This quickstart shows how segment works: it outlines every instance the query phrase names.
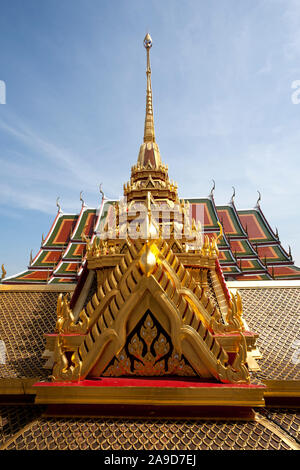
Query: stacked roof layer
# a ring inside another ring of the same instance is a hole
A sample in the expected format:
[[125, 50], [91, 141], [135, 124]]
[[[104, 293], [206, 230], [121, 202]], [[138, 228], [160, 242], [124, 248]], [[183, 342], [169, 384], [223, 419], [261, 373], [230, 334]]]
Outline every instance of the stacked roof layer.
[[[291, 256], [283, 247], [277, 233], [273, 231], [259, 206], [249, 210], [237, 210], [234, 203], [216, 207], [213, 196], [205, 198], [186, 199], [190, 204], [192, 217], [204, 225], [204, 233], [211, 237], [219, 234], [219, 222], [223, 228], [223, 236], [219, 242], [219, 260], [226, 280], [243, 280], [300, 279], [300, 268], [295, 266]], [[102, 232], [106, 223], [111, 216], [113, 205], [116, 201], [110, 200], [103, 200], [99, 209], [89, 208], [83, 205], [79, 214], [66, 214], [58, 212], [47, 236], [43, 241], [39, 251], [31, 261], [27, 270], [3, 280], [3, 284], [28, 284], [77, 283], [82, 272], [85, 261], [85, 255], [86, 239], [91, 240]]]

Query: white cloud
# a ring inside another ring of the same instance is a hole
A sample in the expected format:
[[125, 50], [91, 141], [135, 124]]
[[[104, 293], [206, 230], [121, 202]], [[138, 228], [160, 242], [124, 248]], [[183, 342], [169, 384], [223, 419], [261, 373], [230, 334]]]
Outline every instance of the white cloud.
[[88, 183], [94, 175], [94, 171], [87, 161], [77, 155], [71, 150], [59, 147], [46, 139], [40, 136], [29, 128], [25, 123], [21, 123], [19, 119], [14, 118], [14, 124], [8, 124], [2, 119], [0, 119], [0, 128], [5, 132], [10, 134], [27, 146], [36, 152], [41, 160], [45, 160], [48, 165], [48, 171], [51, 170], [51, 164], [69, 173], [74, 177], [75, 177], [78, 183]]

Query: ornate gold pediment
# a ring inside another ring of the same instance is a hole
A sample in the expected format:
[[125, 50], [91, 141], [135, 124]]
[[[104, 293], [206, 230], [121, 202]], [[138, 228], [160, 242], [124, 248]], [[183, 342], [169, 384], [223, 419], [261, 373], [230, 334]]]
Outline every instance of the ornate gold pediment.
[[[247, 350], [254, 348], [255, 335], [244, 331], [241, 300], [237, 294], [231, 296], [226, 286], [218, 260], [218, 241], [222, 236], [222, 226], [218, 237], [210, 239], [207, 235], [203, 237], [201, 224], [191, 218], [189, 203], [179, 202], [177, 183], [169, 180], [168, 167], [162, 163], [158, 146], [155, 139], [153, 112], [150, 58], [151, 38], [147, 36], [144, 43], [147, 51], [147, 86], [144, 140], [140, 148], [137, 164], [132, 167], [130, 181], [124, 185], [124, 200], [115, 206], [104, 226], [99, 239], [94, 235], [90, 241], [85, 237], [86, 247], [85, 264], [87, 271], [96, 271], [97, 286], [95, 290], [87, 292], [89, 285], [82, 287], [79, 281], [78, 290], [82, 289], [78, 299], [58, 298], [56, 334], [47, 337], [47, 346], [54, 356], [53, 381], [75, 381], [107, 375], [113, 376], [126, 375], [150, 376], [163, 375], [196, 375], [202, 379], [226, 382], [249, 382], [249, 377], [246, 362]], [[145, 225], [135, 219], [140, 210], [135, 207], [136, 203], [144, 205]], [[135, 239], [128, 227], [135, 228], [140, 239]], [[81, 304], [84, 292], [89, 300]]]
[[[239, 315], [237, 302], [229, 301], [227, 319], [224, 320], [218, 306], [211, 301], [205, 288], [200, 286], [173, 252], [168, 241], [156, 240], [147, 243], [140, 240], [126, 240], [128, 250], [102, 283], [97, 285], [97, 291], [75, 321], [70, 308], [59, 302], [60, 311], [64, 312], [65, 323], [59, 322], [61, 331], [70, 335], [82, 335], [82, 343], [69, 354], [67, 343], [63, 344], [61, 335], [57, 335], [53, 376], [56, 381], [70, 380], [75, 381], [90, 377], [96, 377], [116, 371], [118, 363], [129, 366], [130, 374], [140, 374], [158, 375], [182, 375], [178, 365], [185, 364], [184, 370], [187, 375], [191, 375], [191, 371], [201, 378], [218, 380], [224, 382], [246, 382], [250, 379], [245, 365], [247, 348]], [[214, 335], [217, 333], [227, 335], [233, 331], [240, 336], [239, 350], [230, 361], [228, 354]], [[146, 334], [148, 319], [158, 332], [146, 352], [142, 331]], [[161, 361], [157, 355], [159, 344], [159, 330], [167, 352], [168, 360]], [[143, 355], [138, 348], [135, 357], [130, 352], [134, 346], [134, 338], [139, 346], [143, 345]], [[126, 361], [130, 358], [130, 367]]]
[[132, 375], [141, 376], [162, 376], [166, 375], [189, 376], [195, 376], [196, 374], [192, 367], [188, 364], [185, 358], [175, 351], [170, 337], [162, 327], [150, 310], [148, 310], [128, 337], [125, 346], [119, 354], [115, 357], [104, 371], [102, 376], [128, 376]]

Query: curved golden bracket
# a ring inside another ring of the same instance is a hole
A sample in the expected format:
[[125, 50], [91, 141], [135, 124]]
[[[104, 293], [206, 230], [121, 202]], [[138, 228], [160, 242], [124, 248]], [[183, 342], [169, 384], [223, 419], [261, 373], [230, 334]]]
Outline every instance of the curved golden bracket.
[[217, 243], [218, 243], [218, 242], [223, 236], [223, 228], [219, 221], [217, 221], [217, 223], [220, 229], [220, 232], [216, 239]]
[[1, 268], [2, 270], [2, 274], [0, 280], [3, 280], [4, 279], [6, 275], [6, 271], [3, 263]]

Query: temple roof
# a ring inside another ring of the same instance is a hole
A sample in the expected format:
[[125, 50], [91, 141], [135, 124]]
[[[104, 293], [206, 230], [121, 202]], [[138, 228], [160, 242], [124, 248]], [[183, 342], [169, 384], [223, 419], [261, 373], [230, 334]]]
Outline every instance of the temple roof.
[[[262, 211], [260, 206], [261, 194], [254, 208], [249, 210], [237, 210], [234, 203], [235, 188], [229, 204], [217, 206], [214, 199], [215, 181], [209, 197], [189, 198], [183, 200], [190, 205], [190, 218], [201, 223], [204, 233], [211, 238], [219, 234], [221, 223], [223, 235], [218, 238], [219, 261], [224, 273], [225, 279], [247, 280], [300, 279], [300, 268], [295, 266], [289, 249], [289, 254], [282, 246], [277, 230], [274, 232]], [[100, 208], [87, 208], [80, 194], [82, 205], [78, 214], [64, 214], [57, 200], [58, 211], [53, 223], [36, 256], [31, 258], [27, 270], [8, 278], [2, 277], [2, 283], [7, 284], [53, 284], [76, 283], [82, 274], [86, 256], [86, 243], [93, 240], [102, 233], [106, 225], [114, 219], [114, 204], [120, 201], [107, 200], [101, 188], [102, 200]], [[140, 148], [137, 164], [132, 167], [130, 180], [124, 187], [124, 194], [129, 205], [133, 202], [147, 200], [149, 194], [153, 201], [166, 202], [172, 205], [180, 203], [177, 192], [177, 184], [169, 180], [168, 167], [163, 164], [155, 137], [151, 75], [150, 54], [152, 39], [149, 33], [144, 38], [147, 61], [146, 70], [147, 84], [143, 143]]]
[[[263, 449], [274, 450], [299, 448], [299, 413], [294, 409], [258, 408], [254, 421], [220, 421], [188, 418], [170, 419], [165, 418], [107, 417], [60, 417], [42, 416], [45, 410], [42, 405], [0, 406], [0, 449], [140, 449], [149, 450], [178, 449], [182, 450], [203, 449]], [[36, 380], [45, 379], [49, 372], [42, 367], [46, 358], [42, 358], [44, 347], [44, 333], [53, 331], [56, 320], [55, 308], [57, 301], [58, 291], [33, 291], [36, 287], [31, 286], [25, 291], [10, 290], [9, 286], [2, 286], [0, 293], [0, 336], [4, 340], [7, 351], [7, 363], [0, 365], [0, 387], [8, 378], [11, 387], [18, 380], [25, 391]], [[244, 316], [248, 325], [259, 333], [258, 344], [262, 357], [259, 361], [261, 371], [251, 373], [259, 380], [280, 381], [299, 381], [299, 367], [291, 362], [293, 351], [293, 342], [297, 334], [297, 325], [299, 301], [299, 288], [256, 288], [240, 289], [244, 308]], [[164, 438], [168, 432], [169, 438]]]
[[[287, 279], [300, 279], [300, 269], [295, 265], [289, 253], [284, 249], [278, 235], [272, 229], [260, 207], [247, 210], [237, 210], [234, 204], [216, 206], [213, 197], [204, 198], [189, 198], [184, 200], [190, 203], [191, 216], [197, 221], [204, 219], [204, 233], [212, 237], [219, 232], [218, 222], [222, 224], [224, 232], [223, 236], [219, 242], [219, 260], [224, 273], [225, 279], [248, 280]], [[84, 260], [86, 243], [83, 239], [83, 235], [91, 239], [102, 232], [109, 219], [113, 217], [113, 205], [117, 200], [104, 200], [99, 208], [82, 207], [78, 214], [65, 214], [58, 212], [47, 236], [41, 245], [40, 249], [29, 265], [27, 270], [3, 280], [3, 284], [16, 283], [76, 283], [81, 273]]]
[[[209, 197], [178, 200], [177, 185], [169, 180], [167, 166], [162, 164], [154, 130], [150, 58], [151, 38], [148, 33], [143, 41], [147, 52], [147, 84], [144, 135], [137, 163], [131, 170], [131, 179], [123, 188], [128, 206], [103, 197], [99, 208], [87, 208], [81, 196], [82, 207], [76, 214], [64, 214], [58, 204], [58, 212], [48, 234], [26, 271], [2, 280], [0, 287], [0, 331], [2, 360], [0, 364], [0, 397], [3, 403], [14, 403], [15, 408], [0, 406], [0, 449], [191, 449], [299, 449], [299, 421], [295, 410], [268, 410], [263, 406], [273, 406], [277, 399], [290, 404], [298, 403], [300, 374], [298, 356], [299, 287], [289, 279], [300, 279], [300, 269], [294, 266], [290, 251], [286, 251], [265, 217], [258, 202], [252, 210], [237, 210], [234, 203], [235, 189], [229, 205], [216, 206], [212, 189]], [[126, 234], [125, 240], [111, 237], [109, 228], [115, 219], [118, 235], [123, 234], [120, 213], [130, 217], [131, 203], [143, 202], [147, 210], [147, 232], [138, 241]], [[184, 217], [190, 209], [187, 233], [195, 235], [196, 243], [184, 234], [182, 244], [176, 239], [175, 228], [183, 224], [175, 212], [167, 223], [172, 230], [168, 243], [161, 234], [164, 222], [162, 215], [153, 224], [151, 204], [163, 202], [170, 208], [178, 204]], [[271, 283], [261, 289], [256, 282], [249, 288], [243, 283], [224, 283], [228, 280], [265, 280]], [[227, 419], [225, 423], [209, 417], [211, 405]], [[271, 279], [287, 279], [284, 287]], [[143, 420], [129, 416], [131, 412], [145, 416]], [[182, 419], [158, 418], [155, 413]], [[114, 401], [123, 387], [122, 401]], [[203, 419], [195, 422], [194, 409]], [[84, 405], [101, 405], [90, 410]], [[32, 403], [30, 408], [16, 404]], [[45, 410], [40, 403], [51, 405]], [[252, 406], [261, 407], [254, 412]]]

